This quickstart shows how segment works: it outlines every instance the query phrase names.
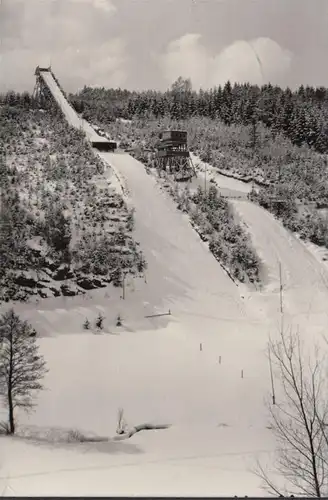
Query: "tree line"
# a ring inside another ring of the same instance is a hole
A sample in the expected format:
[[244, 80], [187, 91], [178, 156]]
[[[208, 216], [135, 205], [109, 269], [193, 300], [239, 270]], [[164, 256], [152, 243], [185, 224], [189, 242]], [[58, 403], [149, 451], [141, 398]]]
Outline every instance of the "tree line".
[[86, 86], [78, 93], [69, 97], [72, 104], [78, 112], [83, 114], [87, 120], [105, 123], [112, 121], [119, 117], [127, 119], [140, 118], [155, 118], [168, 117], [175, 120], [184, 120], [191, 117], [200, 116], [222, 121], [226, 125], [238, 124], [252, 126], [261, 122], [275, 133], [282, 133], [295, 144], [299, 146], [305, 144], [324, 154], [328, 151], [328, 89], [321, 87], [300, 86], [297, 90], [285, 89], [269, 84], [260, 87], [249, 83], [233, 85], [228, 81], [225, 85], [206, 90], [192, 91], [191, 81], [180, 78], [165, 92], [150, 90], [137, 92], [119, 89], [91, 88]]
[[[138, 91], [131, 91], [124, 89], [91, 88], [86, 86], [78, 93], [68, 95], [69, 99], [76, 111], [92, 122], [107, 123], [119, 117], [127, 119], [140, 118], [157, 118], [168, 117], [175, 120], [183, 120], [197, 116], [219, 120], [227, 125], [238, 124], [254, 126], [260, 122], [277, 134], [282, 133], [296, 145], [307, 145], [321, 153], [328, 152], [328, 89], [324, 87], [301, 86], [294, 91], [287, 87], [283, 89], [270, 83], [262, 86], [252, 85], [248, 83], [233, 84], [229, 81], [224, 85], [205, 90], [193, 91], [191, 81], [180, 77], [166, 92], [152, 90]], [[12, 107], [30, 107], [37, 104], [34, 98], [28, 92], [18, 93], [11, 91], [0, 96], [0, 105], [6, 104]]]

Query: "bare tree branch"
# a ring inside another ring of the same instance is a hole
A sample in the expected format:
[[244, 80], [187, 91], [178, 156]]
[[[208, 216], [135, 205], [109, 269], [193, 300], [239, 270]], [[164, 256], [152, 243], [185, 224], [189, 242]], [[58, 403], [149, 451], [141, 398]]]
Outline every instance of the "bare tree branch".
[[328, 411], [327, 384], [321, 369], [322, 362], [318, 358], [318, 350], [316, 349], [314, 362], [309, 360], [308, 367], [304, 360], [302, 345], [299, 333], [285, 332], [281, 330], [279, 340], [275, 341], [269, 340], [269, 352], [276, 370], [276, 383], [279, 388], [279, 403], [268, 407], [271, 421], [271, 427], [277, 441], [276, 460], [274, 467], [275, 473], [280, 474], [287, 484], [283, 489], [277, 486], [259, 462], [255, 474], [261, 478], [267, 490], [275, 494], [296, 494], [317, 497], [324, 496], [328, 491], [328, 440], [326, 419]]

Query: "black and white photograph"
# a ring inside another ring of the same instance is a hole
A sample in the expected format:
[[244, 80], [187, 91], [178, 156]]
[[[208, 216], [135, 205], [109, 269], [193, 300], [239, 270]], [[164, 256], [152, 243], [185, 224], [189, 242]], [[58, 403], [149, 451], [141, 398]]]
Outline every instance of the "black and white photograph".
[[0, 496], [61, 497], [137, 496], [160, 497], [328, 497], [328, 0], [0, 0]]

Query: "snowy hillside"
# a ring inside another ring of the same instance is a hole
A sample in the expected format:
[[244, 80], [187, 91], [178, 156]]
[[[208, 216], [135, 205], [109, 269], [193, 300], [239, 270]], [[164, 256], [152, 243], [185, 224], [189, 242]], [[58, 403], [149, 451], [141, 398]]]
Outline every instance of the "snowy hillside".
[[[312, 308], [311, 324], [321, 332], [327, 319], [324, 306], [328, 293], [318, 285], [316, 274], [325, 275], [319, 263], [310, 257], [302, 243], [290, 239], [286, 230], [262, 210], [242, 201], [234, 202], [236, 209], [247, 224], [257, 247], [261, 251], [268, 268], [268, 282], [265, 292], [250, 292], [232, 282], [191, 227], [187, 218], [178, 211], [169, 197], [159, 189], [152, 177], [147, 175], [142, 165], [128, 155], [103, 153], [101, 157], [111, 165], [122, 182], [128, 203], [135, 207], [136, 237], [145, 251], [148, 267], [145, 280], [135, 280], [134, 287], [128, 285], [125, 300], [102, 291], [92, 292], [91, 298], [54, 299], [43, 301], [36, 310], [21, 305], [18, 310], [42, 331], [41, 347], [51, 369], [45, 383], [49, 389], [40, 396], [36, 412], [29, 417], [21, 415], [19, 422], [35, 439], [18, 440], [3, 437], [1, 451], [1, 487], [10, 486], [5, 494], [102, 495], [128, 494], [173, 495], [261, 495], [259, 479], [251, 473], [257, 456], [268, 459], [275, 446], [267, 426], [267, 417], [263, 401], [270, 392], [269, 370], [265, 352], [268, 334], [276, 331], [279, 319], [279, 296], [276, 261], [281, 260], [284, 280], [287, 284], [286, 307], [291, 315], [302, 313], [303, 299], [298, 290], [318, 291], [317, 308]], [[147, 422], [171, 424], [166, 430], [140, 432], [127, 441], [114, 441], [118, 408], [122, 408], [130, 426]], [[100, 442], [51, 444], [51, 435], [61, 435], [75, 429], [98, 436]], [[85, 317], [94, 318], [99, 310], [105, 312], [105, 328], [102, 334], [82, 333], [82, 322]], [[155, 313], [166, 313], [170, 310], [171, 315], [154, 318], [144, 318]], [[115, 327], [117, 313], [122, 315], [123, 327]], [[49, 438], [40, 440], [46, 433]], [[236, 471], [240, 480], [235, 481]]]
[[[40, 396], [34, 414], [18, 414], [18, 437], [1, 436], [0, 467], [0, 487], [6, 495], [257, 495], [262, 493], [260, 480], [252, 473], [258, 457], [270, 464], [275, 444], [269, 428], [265, 399], [270, 398], [271, 385], [267, 354], [267, 338], [278, 333], [281, 316], [280, 280], [283, 287], [283, 309], [287, 324], [293, 324], [310, 343], [324, 334], [327, 323], [328, 283], [327, 269], [310, 252], [307, 247], [264, 210], [246, 200], [250, 188], [239, 181], [216, 176], [214, 180], [225, 195], [236, 198], [232, 202], [236, 215], [249, 233], [266, 271], [266, 279], [261, 291], [232, 281], [191, 226], [188, 216], [180, 212], [171, 198], [146, 171], [144, 165], [127, 154], [100, 153], [95, 150], [103, 162], [102, 183], [110, 181], [112, 188], [119, 189], [128, 207], [134, 209], [135, 226], [133, 235], [140, 244], [148, 266], [138, 277], [127, 276], [122, 287], [91, 290], [82, 296], [48, 298], [33, 304], [16, 304], [15, 311], [38, 330], [41, 350], [48, 364], [49, 372], [45, 380], [46, 390]], [[118, 410], [122, 408], [129, 428], [142, 424], [163, 425], [168, 428], [142, 431], [125, 440], [117, 440]], [[104, 315], [104, 329], [98, 332], [93, 326], [99, 311]], [[92, 327], [88, 332], [82, 328], [87, 318]], [[72, 109], [66, 117], [72, 121], [76, 113]], [[0, 414], [5, 420], [6, 414], [3, 407]]]

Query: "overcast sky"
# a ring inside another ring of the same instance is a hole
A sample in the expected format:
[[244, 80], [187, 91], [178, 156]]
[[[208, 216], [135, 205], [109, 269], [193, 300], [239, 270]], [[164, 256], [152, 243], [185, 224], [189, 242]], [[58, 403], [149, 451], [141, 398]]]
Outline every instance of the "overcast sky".
[[179, 76], [191, 77], [194, 88], [204, 88], [232, 81], [247, 81], [260, 84], [269, 81], [285, 86], [295, 87], [301, 84], [322, 85], [328, 86], [328, 0], [2, 0], [0, 8], [0, 91], [11, 89], [19, 91], [34, 89], [34, 70], [37, 65], [51, 65], [66, 91], [74, 91], [86, 85], [140, 89], [150, 88], [165, 89]]

